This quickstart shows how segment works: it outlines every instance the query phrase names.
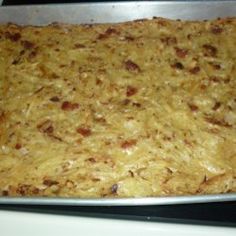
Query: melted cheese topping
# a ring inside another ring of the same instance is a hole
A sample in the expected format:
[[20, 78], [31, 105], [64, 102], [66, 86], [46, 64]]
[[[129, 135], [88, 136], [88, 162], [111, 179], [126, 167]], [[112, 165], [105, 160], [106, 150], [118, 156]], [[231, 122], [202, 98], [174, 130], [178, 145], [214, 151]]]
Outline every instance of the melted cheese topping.
[[77, 25], [55, 24], [43, 27], [8, 25], [0, 25], [0, 195], [25, 196], [108, 197], [135, 197], [234, 192], [236, 188], [236, 115], [236, 19], [228, 19], [199, 22], [184, 22], [157, 18], [157, 19], [116, 24], [90, 25]]

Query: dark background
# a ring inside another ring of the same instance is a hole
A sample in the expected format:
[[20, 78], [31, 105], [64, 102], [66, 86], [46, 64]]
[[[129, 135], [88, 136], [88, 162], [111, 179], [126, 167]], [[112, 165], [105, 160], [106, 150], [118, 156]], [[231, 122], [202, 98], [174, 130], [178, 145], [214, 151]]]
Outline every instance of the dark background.
[[[198, 224], [222, 226], [227, 226], [236, 227], [236, 202], [227, 202], [225, 203], [216, 203], [196, 204], [180, 205], [158, 206], [147, 206], [125, 207], [89, 207], [67, 206], [42, 206], [34, 205], [36, 206], [16, 205], [0, 205], [0, 209], [10, 210], [14, 211], [37, 212], [55, 214], [72, 215], [94, 217], [134, 220], [151, 221], [172, 222], [179, 223]], [[34, 4], [63, 3], [63, 0], [3, 0], [3, 5], [11, 5]], [[80, 1], [74, 0], [70, 0], [66, 3], [75, 3]], [[97, 2], [95, 1], [83, 1], [86, 2]]]
[[[67, 1], [63, 0], [3, 0], [3, 4], [1, 5], [17, 5], [34, 4], [40, 4], [57, 3], [70, 3], [87, 2], [98, 2], [100, 1], [93, 0], [85, 1], [87, 0], [82, 1], [74, 0], [65, 0]], [[103, 2], [109, 2], [109, 0], [100, 0]], [[124, 0], [122, 1], [126, 1], [128, 0]]]
[[[34, 4], [40, 4], [57, 3], [70, 3], [87, 2], [99, 2], [99, 0], [87, 0], [82, 1], [76, 0], [43, 0], [3, 0], [3, 5], [17, 5]], [[100, 0], [102, 2], [107, 2], [111, 1], [115, 2], [117, 0]], [[203, 0], [189, 0], [192, 1], [205, 1]], [[121, 0], [118, 2], [123, 1], [129, 1], [127, 0]], [[174, 1], [172, 0], [164, 0], [167, 1]], [[138, 1], [143, 1], [141, 0], [135, 0]], [[215, 1], [213, 0], [207, 0], [210, 1]], [[186, 0], [181, 0], [184, 1], [188, 1]], [[221, 1], [225, 1], [227, 0], [223, 0]]]
[[36, 206], [12, 205], [0, 205], [0, 210], [8, 210], [15, 211], [32, 212], [67, 215], [90, 217], [110, 218], [117, 219], [121, 219], [143, 221], [145, 221], [175, 223], [196, 224], [201, 225], [208, 225], [221, 226], [236, 227], [236, 202], [220, 203], [191, 204], [185, 205], [147, 206], [118, 207], [90, 207], [68, 206], [42, 206], [34, 205]]

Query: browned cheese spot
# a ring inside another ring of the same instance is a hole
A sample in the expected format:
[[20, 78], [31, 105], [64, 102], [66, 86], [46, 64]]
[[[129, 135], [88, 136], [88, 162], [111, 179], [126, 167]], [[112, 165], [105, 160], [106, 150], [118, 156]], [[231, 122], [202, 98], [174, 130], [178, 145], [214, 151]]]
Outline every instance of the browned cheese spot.
[[55, 185], [60, 184], [58, 183], [60, 182], [49, 179], [45, 179], [43, 182], [43, 184], [49, 187], [53, 185]]
[[50, 101], [55, 102], [59, 102], [61, 100], [56, 96], [54, 96], [50, 98]]
[[177, 63], [171, 65], [171, 67], [176, 69], [183, 70], [184, 68], [183, 64], [179, 62], [175, 62]]
[[124, 62], [126, 70], [130, 71], [131, 72], [140, 72], [141, 70], [139, 66], [131, 60], [128, 60]]
[[198, 66], [196, 66], [192, 68], [188, 71], [192, 74], [196, 74], [200, 72], [200, 67]]

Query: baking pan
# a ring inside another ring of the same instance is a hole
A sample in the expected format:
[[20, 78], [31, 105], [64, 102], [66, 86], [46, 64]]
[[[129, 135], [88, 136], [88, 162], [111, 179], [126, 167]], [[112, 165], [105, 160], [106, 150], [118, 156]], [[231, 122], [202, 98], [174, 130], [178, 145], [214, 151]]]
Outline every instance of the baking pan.
[[[44, 25], [54, 22], [75, 23], [112, 23], [128, 21], [143, 18], [151, 18], [155, 16], [174, 19], [193, 20], [213, 19], [220, 17], [231, 17], [236, 16], [236, 1], [159, 1], [157, 2], [125, 2], [93, 3], [67, 4], [36, 5], [28, 6], [14, 6], [0, 7], [0, 23], [6, 23], [10, 22], [19, 24]], [[58, 205], [83, 206], [120, 206], [143, 205], [160, 205], [175, 204], [198, 203], [215, 202], [232, 201], [236, 201], [236, 193], [228, 193], [224, 194], [199, 195], [189, 196], [164, 197], [130, 198], [95, 198], [91, 199], [73, 198], [30, 197], [0, 197], [0, 204]]]
[[0, 23], [4, 23], [11, 22], [21, 24], [26, 24], [39, 25], [48, 24], [53, 22], [78, 23], [97, 23], [120, 22], [143, 18], [150, 18], [154, 16], [165, 17], [175, 19], [195, 20], [206, 19], [210, 19], [220, 17], [236, 16], [236, 5], [235, 1], [167, 1], [147, 2], [137, 2], [93, 3], [69, 4], [61, 4], [22, 6], [4, 6], [0, 7]]

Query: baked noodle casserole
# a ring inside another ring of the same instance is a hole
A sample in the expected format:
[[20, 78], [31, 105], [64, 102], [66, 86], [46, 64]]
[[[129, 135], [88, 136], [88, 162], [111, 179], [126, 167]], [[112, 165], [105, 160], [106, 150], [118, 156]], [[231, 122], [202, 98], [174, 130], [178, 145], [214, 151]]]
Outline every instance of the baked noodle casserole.
[[141, 20], [116, 24], [75, 25], [56, 23], [46, 26], [22, 26], [11, 24], [0, 25], [0, 196], [52, 196], [90, 198], [119, 197], [136, 197], [190, 195], [236, 192], [236, 18], [231, 18], [203, 21], [184, 21], [155, 18], [151, 20]]

